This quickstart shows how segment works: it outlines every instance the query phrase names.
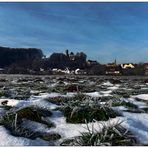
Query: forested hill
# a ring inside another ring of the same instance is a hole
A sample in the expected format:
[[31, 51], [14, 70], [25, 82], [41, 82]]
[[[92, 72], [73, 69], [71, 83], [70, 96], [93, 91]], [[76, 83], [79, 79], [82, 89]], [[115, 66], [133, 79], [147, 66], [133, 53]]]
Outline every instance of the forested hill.
[[33, 59], [37, 58], [41, 59], [43, 56], [42, 50], [33, 48], [14, 48], [4, 47], [0, 47], [0, 68], [2, 68], [10, 65], [14, 63], [18, 63], [21, 62], [35, 60]]

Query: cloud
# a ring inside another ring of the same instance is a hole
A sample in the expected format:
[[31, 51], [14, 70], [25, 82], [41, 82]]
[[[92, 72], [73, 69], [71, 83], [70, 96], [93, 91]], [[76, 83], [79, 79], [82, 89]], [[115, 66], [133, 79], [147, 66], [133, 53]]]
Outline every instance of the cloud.
[[148, 24], [147, 16], [148, 14], [148, 3], [80, 3], [35, 3], [18, 3], [12, 3], [0, 3], [0, 33], [1, 35], [0, 40], [0, 44], [5, 46], [18, 47], [34, 47], [43, 49], [44, 53], [48, 54], [54, 52], [61, 52], [66, 49], [70, 49], [76, 52], [80, 50], [88, 54], [88, 58], [97, 59], [101, 62], [110, 62], [116, 58], [120, 61], [146, 61], [147, 48]]

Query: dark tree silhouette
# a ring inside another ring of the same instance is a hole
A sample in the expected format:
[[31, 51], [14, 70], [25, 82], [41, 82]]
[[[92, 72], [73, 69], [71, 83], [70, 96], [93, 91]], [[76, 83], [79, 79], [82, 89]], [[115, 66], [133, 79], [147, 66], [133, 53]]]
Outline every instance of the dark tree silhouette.
[[23, 62], [31, 61], [37, 58], [40, 58], [40, 60], [43, 56], [43, 54], [41, 50], [40, 49], [30, 48], [26, 49], [22, 48], [12, 48], [4, 47], [0, 47], [0, 67], [3, 68], [7, 66], [10, 66], [11, 64], [15, 64]]

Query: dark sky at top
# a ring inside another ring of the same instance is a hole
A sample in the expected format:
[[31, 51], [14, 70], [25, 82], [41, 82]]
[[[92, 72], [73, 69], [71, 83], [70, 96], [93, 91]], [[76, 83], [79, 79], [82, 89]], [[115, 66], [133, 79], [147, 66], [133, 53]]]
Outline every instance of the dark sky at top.
[[0, 46], [19, 47], [30, 47], [41, 48], [47, 56], [54, 52], [63, 52], [68, 49], [74, 52], [82, 51], [86, 53], [89, 59], [97, 60], [102, 63], [112, 62], [116, 58], [118, 62], [148, 62], [148, 3], [123, 3], [119, 2], [113, 3], [102, 3], [98, 2], [94, 3], [89, 2], [85, 3], [70, 2], [62, 3], [51, 2], [45, 3], [25, 3], [19, 2], [15, 3], [1, 2], [0, 5]]

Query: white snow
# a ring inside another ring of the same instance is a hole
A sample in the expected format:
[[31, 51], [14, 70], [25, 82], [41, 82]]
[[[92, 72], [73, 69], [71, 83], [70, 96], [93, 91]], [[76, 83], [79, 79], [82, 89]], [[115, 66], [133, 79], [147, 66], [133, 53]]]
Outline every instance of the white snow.
[[108, 90], [106, 91], [101, 91], [99, 92], [105, 94], [109, 94], [113, 91], [112, 90]]
[[40, 95], [36, 96], [31, 96], [32, 98], [37, 99], [42, 99], [40, 98], [44, 99], [52, 97], [57, 97], [61, 95], [60, 93], [40, 93]]
[[42, 146], [46, 146], [51, 145], [53, 144], [46, 141], [42, 140], [38, 138], [34, 140], [29, 140], [31, 139], [21, 137], [17, 137], [10, 135], [8, 131], [2, 126], [0, 126], [0, 146], [40, 146], [38, 145]]
[[113, 109], [120, 112], [120, 111], [124, 111], [128, 109], [124, 106], [116, 106], [111, 108], [113, 108]]
[[113, 86], [113, 84], [111, 82], [107, 81], [108, 82], [103, 82], [102, 85], [109, 86]]
[[[73, 97], [78, 93], [76, 92], [67, 92], [66, 94], [54, 93], [40, 93], [40, 95], [36, 96], [31, 96], [32, 101], [34, 98], [35, 100], [43, 98], [42, 99], [54, 98], [57, 97], [69, 98]], [[100, 91], [100, 93], [98, 92], [82, 93], [82, 94], [87, 95], [91, 97], [97, 97], [106, 96], [110, 96], [110, 93], [113, 91], [109, 90], [107, 91]]]
[[144, 87], [140, 89], [147, 90], [148, 88], [147, 87]]
[[40, 98], [44, 99], [49, 98], [62, 97], [72, 97], [76, 94], [78, 93], [73, 93], [69, 92], [65, 94], [55, 93], [40, 93], [40, 95], [36, 96], [31, 96], [32, 100], [33, 98], [36, 99], [42, 99]]
[[13, 84], [18, 84], [17, 81], [19, 80], [15, 79], [10, 82]]
[[21, 103], [21, 100], [11, 99], [0, 99], [0, 104], [2, 107], [2, 102], [4, 101], [8, 101], [6, 105], [9, 106], [16, 106], [20, 101]]
[[31, 95], [32, 94], [41, 93], [41, 91], [37, 90], [30, 90]]
[[69, 85], [71, 83], [67, 82], [64, 82], [64, 85]]
[[[87, 124], [71, 124], [66, 122], [66, 119], [62, 113], [62, 112], [55, 110], [58, 106], [52, 103], [45, 99], [59, 97], [66, 97], [70, 98], [75, 96], [78, 93], [68, 92], [66, 94], [54, 93], [41, 93], [37, 96], [33, 95], [27, 100], [23, 100], [9, 99], [1, 98], [0, 100], [0, 104], [2, 107], [2, 102], [7, 100], [8, 101], [7, 105], [10, 106], [16, 107], [18, 109], [29, 106], [34, 105], [39, 107], [40, 108], [45, 108], [51, 110], [52, 110], [53, 115], [50, 117], [46, 117], [46, 119], [52, 121], [56, 126], [49, 129], [46, 125], [32, 121], [28, 120], [24, 120], [22, 124], [23, 126], [28, 128], [33, 131], [48, 132], [52, 132], [59, 133], [62, 137], [60, 140], [72, 138], [81, 134], [81, 132], [87, 132], [86, 125]], [[117, 117], [112, 119], [108, 121], [96, 121], [92, 123], [88, 123], [89, 128], [91, 129], [92, 127], [98, 131], [101, 130], [102, 124], [100, 123], [104, 123], [108, 125], [108, 126], [122, 120], [125, 121], [121, 124], [131, 131], [136, 137], [140, 142], [142, 144], [148, 144], [148, 114], [146, 113], [132, 113], [126, 112], [124, 111], [128, 109], [127, 108], [123, 106], [116, 106], [118, 107], [113, 107], [114, 110], [117, 110], [123, 113], [123, 117]], [[39, 145], [53, 145], [53, 143], [50, 143], [46, 141], [39, 139], [31, 140], [27, 138], [19, 137], [12, 136], [3, 126], [0, 126], [0, 146], [29, 146], [34, 145], [32, 146]], [[108, 87], [106, 88], [109, 90], [103, 91], [86, 93], [82, 93], [91, 97], [95, 97], [110, 96], [112, 91], [113, 90], [118, 89], [120, 85], [116, 84], [117, 85], [114, 85], [108, 81], [101, 84]], [[124, 100], [129, 101], [136, 105], [140, 108], [147, 107], [147, 103], [140, 101], [135, 100], [135, 98], [138, 98], [144, 100], [148, 100], [148, 94], [141, 94], [137, 95], [134, 95]], [[0, 108], [0, 115], [6, 111], [2, 108]], [[36, 93], [38, 92], [32, 90], [31, 93]], [[67, 83], [64, 84], [67, 85]]]
[[148, 100], [148, 94], [142, 94], [138, 95], [134, 95], [130, 97], [138, 98], [144, 100]]
[[123, 112], [123, 116], [125, 117], [124, 120], [125, 122], [123, 124], [124, 126], [134, 133], [136, 137], [140, 142], [140, 143], [144, 144], [148, 144], [148, 114], [144, 113], [139, 113], [141, 114], [135, 113], [133, 113]]
[[101, 96], [99, 92], [93, 92], [89, 93], [84, 93], [84, 94], [89, 96], [92, 97], [100, 97]]
[[[28, 120], [24, 120], [22, 124], [23, 126], [28, 128], [33, 131], [48, 132], [48, 133], [52, 132], [50, 133], [56, 132], [54, 133], [58, 133], [63, 137], [59, 140], [62, 141], [63, 139], [72, 138], [76, 136], [79, 136], [82, 132], [86, 132], [88, 131], [86, 127], [87, 127], [86, 124], [71, 124], [66, 122], [66, 118], [63, 116], [62, 112], [58, 111], [52, 111], [53, 115], [50, 117], [46, 117], [46, 119], [51, 121], [57, 126], [49, 129], [48, 130], [47, 126], [33, 121]], [[120, 120], [119, 118], [115, 118], [105, 122], [98, 122], [96, 121], [92, 123], [88, 123], [89, 128], [91, 129], [93, 125], [94, 130], [98, 130], [97, 131], [101, 130], [102, 124], [100, 123], [104, 123], [108, 125], [108, 126], [114, 124]], [[23, 143], [22, 145], [26, 145], [26, 142], [25, 144]], [[17, 145], [14, 140], [15, 145]], [[52, 104], [53, 106], [55, 105], [53, 104]]]
[[136, 105], [140, 108], [148, 107], [146, 106], [148, 105], [144, 102], [138, 101], [133, 98], [128, 98], [123, 100], [128, 101]]
[[52, 109], [50, 110], [57, 108], [57, 105], [49, 102], [45, 100], [35, 100], [37, 101], [33, 101], [32, 104], [32, 105], [39, 106], [37, 107], [41, 108]]
[[48, 87], [51, 88], [55, 87], [59, 84], [55, 83], [52, 83], [54, 84], [49, 84]]
[[70, 97], [68, 98], [73, 97], [78, 93], [74, 92], [67, 92], [66, 95], [61, 95], [64, 97]]
[[[72, 138], [73, 137], [81, 135], [82, 132], [88, 132], [87, 127], [87, 125], [85, 124], [76, 124], [66, 123], [66, 119], [60, 111], [53, 111], [53, 116], [49, 118], [56, 126], [55, 128], [51, 128], [50, 131], [53, 132], [59, 133], [62, 137], [62, 139]], [[93, 126], [94, 130], [99, 131], [100, 131], [102, 127], [102, 123], [103, 123], [109, 126], [116, 123], [120, 121], [120, 118], [113, 118], [115, 119], [111, 119], [107, 121], [99, 121], [101, 122], [96, 121], [92, 123], [88, 123], [88, 126], [91, 130]]]
[[47, 125], [39, 123], [34, 121], [28, 120], [23, 120], [22, 124], [20, 125], [23, 126], [25, 128], [29, 129], [34, 132], [46, 132], [50, 129], [47, 127]]
[[84, 93], [84, 94], [89, 96], [92, 97], [97, 97], [108, 96], [112, 96], [108, 93], [110, 93], [110, 91], [105, 91], [103, 92], [102, 90], [102, 93], [105, 93], [103, 94], [99, 93], [100, 92], [96, 92]]
[[54, 109], [58, 106], [57, 105], [49, 102], [44, 99], [31, 100], [30, 98], [30, 100], [22, 101], [18, 103], [15, 107], [18, 108], [23, 108], [28, 106], [32, 106], [32, 105], [36, 106], [40, 108], [53, 109]]
[[[142, 144], [148, 144], [148, 114], [146, 113], [134, 113], [126, 112], [124, 111], [128, 109], [127, 108], [123, 106], [118, 106], [116, 107], [112, 107], [113, 109], [121, 112], [123, 116], [124, 117], [120, 117], [122, 118], [124, 122], [123, 121], [122, 125], [134, 134], [135, 138], [137, 138], [138, 141]], [[134, 104], [136, 104], [140, 107], [144, 106], [143, 102], [141, 102], [141, 105], [139, 101], [135, 101], [137, 102]], [[133, 101], [131, 98], [128, 100]]]
[[116, 84], [116, 85], [108, 87], [107, 89], [114, 90], [118, 89], [120, 85], [118, 84]]
[[0, 108], [0, 117], [4, 115], [6, 111], [4, 108]]
[[45, 96], [44, 98], [44, 94], [42, 98], [42, 96], [38, 97], [39, 96], [35, 97], [33, 97], [31, 96], [28, 100], [24, 100], [8, 99], [0, 99], [0, 106], [4, 106], [2, 104], [3, 101], [8, 101], [7, 106], [12, 106], [15, 108], [13, 108], [14, 110], [17, 109], [23, 108], [29, 106], [33, 106], [31, 105], [38, 106], [39, 108], [54, 109], [58, 106], [55, 104], [53, 104], [48, 101], [46, 101]]

